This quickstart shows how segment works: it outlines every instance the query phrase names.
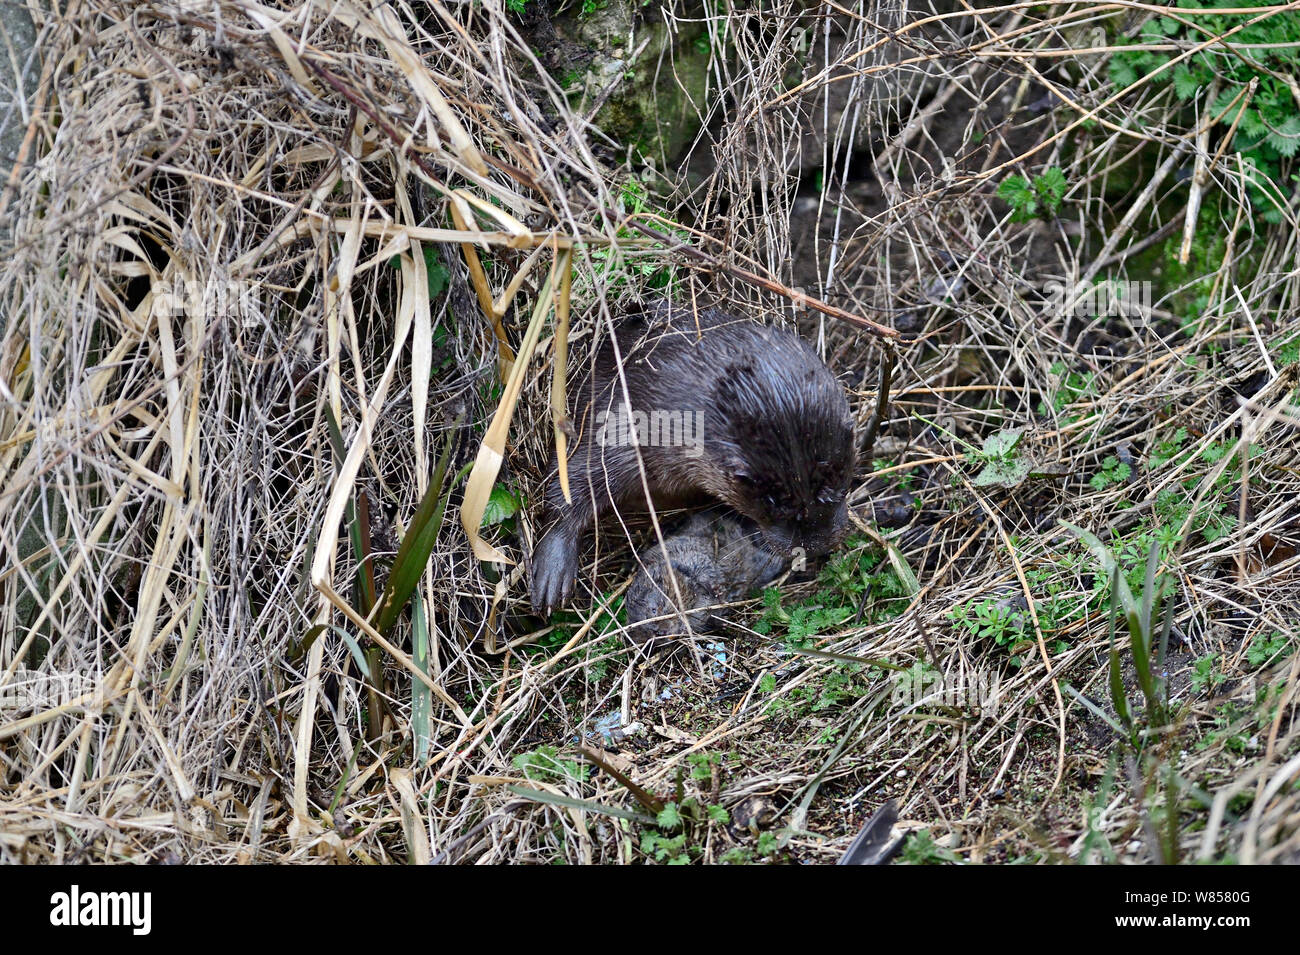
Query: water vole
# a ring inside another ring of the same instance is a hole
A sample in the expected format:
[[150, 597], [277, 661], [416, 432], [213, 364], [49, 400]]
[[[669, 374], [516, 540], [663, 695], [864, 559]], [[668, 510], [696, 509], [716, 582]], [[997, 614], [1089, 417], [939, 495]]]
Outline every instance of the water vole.
[[[698, 513], [640, 556], [642, 567], [626, 593], [628, 635], [638, 644], [659, 643], [684, 631], [675, 596], [680, 592], [681, 606], [694, 633], [712, 630], [712, 618], [726, 612], [702, 609], [748, 597], [753, 591], [780, 576], [789, 560], [765, 548], [761, 534], [751, 522], [733, 513], [713, 509]], [[677, 589], [670, 578], [669, 567], [677, 581]]]

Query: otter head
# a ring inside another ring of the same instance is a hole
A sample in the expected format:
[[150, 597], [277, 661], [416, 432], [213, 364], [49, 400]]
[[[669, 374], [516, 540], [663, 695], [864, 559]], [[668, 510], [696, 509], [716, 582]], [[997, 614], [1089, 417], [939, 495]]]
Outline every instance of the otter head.
[[829, 552], [843, 537], [848, 527], [846, 494], [853, 475], [855, 452], [852, 418], [842, 388], [815, 354], [793, 335], [776, 335], [764, 353], [737, 360], [720, 376], [714, 390], [713, 413], [705, 420], [718, 440], [714, 454], [726, 489], [722, 499], [757, 523], [771, 552], [788, 556], [798, 547], [809, 557]]

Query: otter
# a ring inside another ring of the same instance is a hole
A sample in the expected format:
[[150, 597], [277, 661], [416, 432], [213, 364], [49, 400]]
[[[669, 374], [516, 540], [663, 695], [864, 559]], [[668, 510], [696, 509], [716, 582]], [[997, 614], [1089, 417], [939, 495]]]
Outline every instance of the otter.
[[545, 616], [569, 601], [578, 572], [581, 544], [595, 522], [608, 514], [644, 511], [648, 500], [656, 510], [718, 500], [753, 521], [770, 553], [788, 559], [796, 547], [812, 557], [832, 550], [847, 530], [846, 496], [856, 463], [853, 422], [843, 389], [809, 345], [793, 333], [710, 308], [691, 309], [660, 300], [631, 311], [616, 321], [614, 341], [604, 340], [587, 375], [574, 389], [576, 442], [568, 463], [571, 503], [565, 503], [553, 454], [545, 495], [547, 530], [535, 547], [529, 567], [533, 610]]

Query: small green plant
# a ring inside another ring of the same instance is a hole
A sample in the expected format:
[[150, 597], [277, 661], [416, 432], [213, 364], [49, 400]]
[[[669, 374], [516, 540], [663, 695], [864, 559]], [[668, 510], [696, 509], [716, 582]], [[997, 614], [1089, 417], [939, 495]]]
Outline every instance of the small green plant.
[[542, 746], [535, 750], [517, 755], [512, 759], [512, 765], [521, 771], [526, 779], [537, 782], [553, 783], [568, 780], [576, 782], [585, 782], [590, 769], [573, 759], [561, 758], [558, 749], [552, 746]]
[[1300, 335], [1293, 335], [1279, 339], [1273, 344], [1272, 349], [1276, 355], [1278, 367], [1287, 367], [1300, 361]]
[[765, 857], [774, 855], [779, 850], [779, 839], [775, 833], [769, 831], [765, 831], [759, 834], [756, 844], [756, 850], [758, 854]]
[[1095, 390], [1095, 373], [1091, 372], [1084, 373], [1071, 371], [1064, 362], [1054, 362], [1049, 369], [1049, 379], [1057, 383], [1052, 391], [1048, 402], [1041, 402], [1037, 409], [1039, 414], [1046, 415], [1051, 411], [1059, 413], [1079, 399], [1091, 396]]
[[[641, 834], [640, 847], [646, 855], [661, 863], [677, 865], [689, 864], [701, 855], [711, 827], [728, 825], [732, 818], [725, 807], [698, 796], [685, 794], [682, 777], [679, 770], [676, 792], [673, 800], [655, 805], [654, 826], [646, 828]], [[711, 781], [721, 765], [721, 755], [714, 753], [692, 753], [687, 758], [690, 779], [698, 784]], [[748, 861], [748, 853], [744, 851], [728, 858], [724, 856], [723, 861], [733, 862]], [[645, 801], [645, 793], [640, 798]]]
[[1280, 699], [1285, 692], [1285, 687], [1279, 684], [1257, 686], [1252, 698], [1245, 701], [1238, 699], [1225, 700], [1215, 709], [1212, 721], [1215, 729], [1195, 744], [1197, 749], [1203, 750], [1217, 745], [1236, 755], [1245, 755], [1259, 749], [1261, 730], [1272, 725], [1277, 715], [1277, 707]]
[[1001, 430], [985, 438], [981, 450], [970, 452], [967, 457], [975, 463], [981, 463], [983, 467], [973, 480], [973, 484], [978, 487], [999, 486], [1011, 488], [1020, 485], [1031, 473], [1032, 463], [1028, 456], [1022, 454], [1018, 450], [1022, 435], [1023, 428]]
[[[818, 679], [803, 683], [768, 704], [766, 713], [800, 718], [838, 708], [862, 697], [884, 677], [884, 670], [879, 667], [866, 664], [837, 661], [830, 665]], [[769, 673], [759, 679], [758, 689], [765, 694], [773, 694], [777, 686], [775, 677]], [[838, 729], [832, 726], [820, 735], [821, 742], [830, 742]]]
[[1100, 471], [1090, 479], [1089, 484], [1096, 490], [1101, 491], [1113, 485], [1120, 484], [1128, 480], [1132, 472], [1131, 466], [1112, 454], [1106, 457], [1102, 462]]
[[1175, 460], [1183, 453], [1183, 448], [1188, 436], [1187, 428], [1179, 427], [1168, 437], [1156, 442], [1148, 457], [1148, 468], [1154, 471]]
[[1279, 661], [1289, 654], [1290, 644], [1286, 637], [1275, 631], [1267, 636], [1260, 634], [1253, 640], [1247, 652], [1247, 660], [1251, 667], [1258, 668]]
[[[673, 239], [688, 243], [694, 239], [684, 228], [668, 224], [670, 220], [666, 212], [653, 203], [646, 181], [630, 176], [619, 187], [620, 204], [624, 215], [655, 218], [654, 228], [665, 235], [669, 242], [657, 241], [634, 252], [613, 245], [596, 249], [589, 254], [595, 278], [609, 291], [631, 288], [640, 293], [647, 289], [670, 293], [677, 274], [665, 256]], [[619, 229], [619, 237], [645, 239], [630, 227]], [[581, 281], [587, 281], [585, 269], [579, 276]]]
[[486, 527], [502, 524], [509, 530], [513, 530], [513, 518], [523, 505], [521, 497], [514, 489], [503, 483], [499, 483], [492, 487], [482, 520], [482, 526]]
[[[1289, 12], [1248, 18], [1192, 12], [1230, 5], [1219, 0], [1177, 0], [1180, 17], [1158, 16], [1147, 20], [1136, 38], [1118, 37], [1115, 42], [1124, 45], [1160, 46], [1172, 43], [1187, 50], [1213, 37], [1231, 34], [1232, 56], [1219, 44], [1207, 46], [1190, 57], [1183, 55], [1173, 69], [1163, 69], [1175, 53], [1162, 50], [1126, 50], [1115, 53], [1110, 62], [1110, 80], [1121, 89], [1146, 81], [1171, 86], [1176, 99], [1189, 104], [1189, 120], [1199, 121], [1204, 114], [1215, 116], [1224, 128], [1236, 125], [1231, 150], [1241, 156], [1248, 172], [1248, 195], [1258, 214], [1267, 222], [1280, 223], [1288, 201], [1286, 184], [1295, 180], [1293, 161], [1300, 150], [1300, 118], [1294, 101], [1294, 77], [1300, 69], [1300, 18]], [[1205, 112], [1191, 114], [1190, 104], [1202, 91], [1218, 86], [1217, 99], [1205, 106]], [[1232, 0], [1239, 7], [1264, 6], [1269, 0]]]
[[910, 835], [900, 852], [900, 863], [910, 865], [963, 864], [964, 860], [949, 848], [939, 845], [935, 840], [929, 830], [920, 830]]
[[1026, 628], [1023, 616], [1010, 606], [1007, 601], [991, 597], [975, 602], [968, 602], [957, 606], [949, 612], [949, 619], [978, 639], [992, 639], [998, 647], [1014, 647], [1025, 639]]
[[794, 649], [803, 649], [809, 646], [813, 637], [842, 623], [853, 615], [853, 608], [837, 603], [828, 606], [819, 602], [811, 601], [786, 609], [782, 604], [780, 590], [768, 587], [763, 593], [764, 613], [752, 629], [763, 635], [771, 634], [777, 629], [783, 630], [786, 644]]
[[[1063, 520], [1061, 524], [1081, 539], [1101, 565], [1110, 580], [1111, 609], [1108, 616], [1109, 690], [1114, 715], [1107, 714], [1072, 688], [1065, 687], [1072, 696], [1111, 727], [1124, 747], [1124, 760], [1149, 847], [1159, 864], [1175, 864], [1179, 859], [1178, 824], [1180, 785], [1175, 766], [1172, 727], [1176, 713], [1170, 703], [1165, 663], [1174, 616], [1174, 601], [1167, 601], [1162, 619], [1161, 604], [1169, 580], [1158, 572], [1161, 551], [1158, 543], [1153, 541], [1148, 552], [1140, 598], [1135, 597], [1114, 554], [1096, 536]], [[1132, 668], [1140, 694], [1141, 706], [1131, 703], [1124, 682], [1116, 634], [1121, 619], [1128, 634]]]
[[[864, 538], [856, 535], [847, 541], [844, 550], [829, 560], [818, 575], [819, 590], [800, 604], [784, 607], [779, 589], [767, 588], [763, 595], [764, 611], [752, 628], [759, 634], [781, 637], [789, 650], [814, 652], [815, 637], [836, 629], [853, 619], [865, 622], [888, 620], [902, 611], [908, 594], [915, 591], [899, 576], [911, 574], [906, 565], [886, 558]], [[886, 661], [836, 660], [814, 679], [803, 683], [768, 704], [767, 713], [801, 717], [835, 708], [864, 695], [868, 686], [883, 678]], [[762, 675], [757, 686], [765, 694], [774, 694], [778, 683], [771, 673]], [[822, 733], [824, 742], [835, 732]]]
[[1031, 180], [1017, 175], [1010, 176], [999, 185], [997, 195], [1012, 207], [1012, 222], [1025, 222], [1038, 218], [1049, 220], [1056, 217], [1068, 186], [1067, 178], [1059, 167], [1050, 167]]
[[828, 560], [817, 578], [823, 589], [816, 599], [824, 605], [839, 604], [856, 605], [862, 609], [862, 619], [870, 623], [888, 619], [900, 612], [909, 593], [909, 589], [895, 568], [881, 551], [874, 548], [866, 538], [854, 534], [845, 544], [843, 550]]
[[[451, 275], [450, 270], [439, 255], [436, 247], [427, 243], [423, 248], [423, 256], [425, 265], [429, 299], [434, 299], [441, 295], [449, 286]], [[401, 256], [393, 256], [388, 262], [389, 266], [397, 271], [401, 269]]]
[[1219, 671], [1216, 666], [1218, 654], [1211, 653], [1199, 658], [1194, 662], [1192, 674], [1190, 678], [1190, 685], [1197, 694], [1212, 691], [1228, 679], [1226, 675]]
[[[692, 855], [703, 851], [696, 847], [687, 845], [688, 834], [680, 831], [675, 835], [668, 835], [658, 829], [650, 829], [642, 833], [640, 844], [641, 851], [656, 861], [670, 865], [688, 865], [692, 860]], [[669, 804], [661, 815], [676, 818], [675, 806]], [[661, 819], [660, 826], [675, 829], [677, 825], [669, 826]]]

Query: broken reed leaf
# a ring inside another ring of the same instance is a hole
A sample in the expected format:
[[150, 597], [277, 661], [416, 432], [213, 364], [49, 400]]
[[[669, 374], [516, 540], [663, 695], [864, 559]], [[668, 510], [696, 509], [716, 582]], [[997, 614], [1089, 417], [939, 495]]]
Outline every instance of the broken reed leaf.
[[622, 819], [639, 822], [646, 825], [656, 825], [656, 817], [644, 813], [605, 805], [589, 800], [578, 799], [547, 791], [516, 784], [505, 787], [513, 794], [530, 801], [586, 811]]
[[539, 339], [544, 317], [554, 303], [554, 265], [538, 295], [528, 328], [488, 431], [481, 444], [468, 480], [460, 514], [462, 525], [476, 559], [514, 565], [515, 561], [482, 539], [480, 532], [483, 516], [503, 460], [510, 424], [521, 393], [529, 362]]
[[585, 758], [614, 779], [628, 791], [647, 812], [656, 815], [664, 809], [664, 802], [636, 783], [599, 755], [584, 747], [579, 747], [578, 752]]

